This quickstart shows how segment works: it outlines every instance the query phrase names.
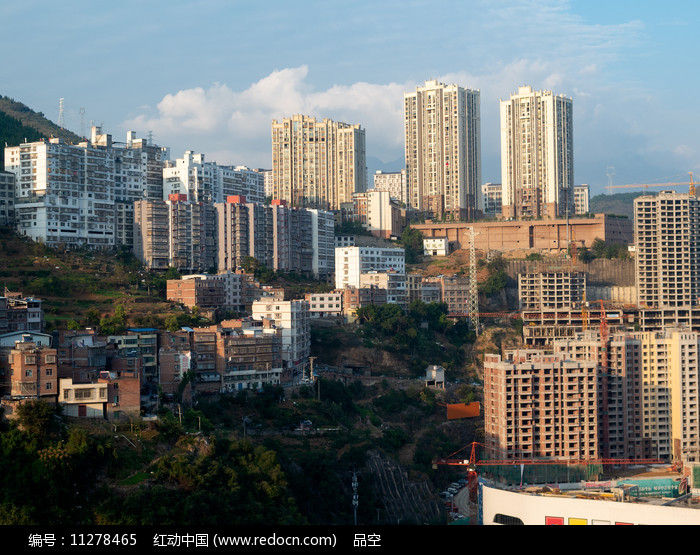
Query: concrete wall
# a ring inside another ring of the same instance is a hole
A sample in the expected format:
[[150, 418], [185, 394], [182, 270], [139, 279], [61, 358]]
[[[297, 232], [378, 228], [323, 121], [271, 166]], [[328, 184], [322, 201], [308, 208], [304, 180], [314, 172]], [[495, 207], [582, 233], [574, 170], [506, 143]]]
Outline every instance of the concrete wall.
[[518, 250], [551, 251], [565, 250], [571, 241], [575, 241], [577, 245], [590, 247], [596, 238], [609, 242], [619, 242], [633, 244], [634, 232], [632, 220], [597, 213], [593, 218], [577, 218], [567, 221], [562, 219], [554, 220], [538, 220], [516, 221], [437, 223], [413, 224], [412, 226], [422, 232], [425, 237], [439, 237], [444, 236], [459, 249], [469, 248], [470, 227], [474, 226], [476, 234], [476, 248], [485, 252], [489, 250], [509, 251]]
[[610, 501], [577, 499], [569, 497], [552, 497], [540, 495], [532, 495], [480, 486], [480, 502], [482, 506], [483, 524], [494, 524], [496, 514], [505, 515], [520, 518], [525, 525], [545, 525], [548, 518], [561, 518], [563, 524], [603, 524], [690, 525], [700, 525], [700, 510], [681, 507], [668, 507], [638, 503], [625, 503]]

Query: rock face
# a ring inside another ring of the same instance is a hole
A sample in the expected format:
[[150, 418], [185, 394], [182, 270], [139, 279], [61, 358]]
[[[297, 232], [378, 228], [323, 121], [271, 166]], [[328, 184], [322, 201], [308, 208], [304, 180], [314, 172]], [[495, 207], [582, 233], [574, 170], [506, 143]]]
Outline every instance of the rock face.
[[406, 470], [396, 461], [388, 458], [379, 452], [373, 451], [367, 453], [366, 466], [373, 478], [377, 497], [382, 500], [386, 512], [383, 519], [389, 523], [417, 524], [434, 523], [444, 519], [444, 512], [436, 496], [431, 490], [427, 481], [410, 481]]

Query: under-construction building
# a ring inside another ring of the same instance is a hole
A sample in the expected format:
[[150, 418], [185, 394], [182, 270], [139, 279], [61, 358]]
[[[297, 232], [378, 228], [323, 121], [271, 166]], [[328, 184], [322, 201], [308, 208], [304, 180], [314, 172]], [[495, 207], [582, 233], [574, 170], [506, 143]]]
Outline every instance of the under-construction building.
[[572, 360], [566, 353], [548, 354], [532, 349], [507, 351], [503, 357], [497, 354], [486, 354], [484, 365], [484, 406], [486, 445], [497, 459], [530, 459], [551, 458], [563, 461], [594, 460], [599, 458], [597, 390], [597, 360]]

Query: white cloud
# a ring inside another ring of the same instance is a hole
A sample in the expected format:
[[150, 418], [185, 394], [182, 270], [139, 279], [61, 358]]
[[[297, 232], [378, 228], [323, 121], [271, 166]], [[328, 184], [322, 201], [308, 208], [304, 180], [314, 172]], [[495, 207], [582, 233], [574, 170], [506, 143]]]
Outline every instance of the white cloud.
[[142, 114], [124, 123], [124, 128], [153, 131], [165, 146], [171, 146], [171, 156], [180, 157], [186, 148], [211, 155], [215, 152], [220, 163], [233, 163], [264, 167], [270, 167], [270, 129], [272, 120], [291, 116], [298, 113], [361, 125], [366, 129], [369, 155], [395, 157], [395, 151], [402, 149], [403, 133], [402, 101], [405, 85], [392, 83], [385, 85], [360, 82], [347, 86], [335, 85], [326, 90], [316, 91], [308, 80], [308, 66], [276, 70], [241, 92], [232, 91], [228, 86], [216, 83], [206, 89], [199, 87], [167, 95], [158, 103], [156, 114]]

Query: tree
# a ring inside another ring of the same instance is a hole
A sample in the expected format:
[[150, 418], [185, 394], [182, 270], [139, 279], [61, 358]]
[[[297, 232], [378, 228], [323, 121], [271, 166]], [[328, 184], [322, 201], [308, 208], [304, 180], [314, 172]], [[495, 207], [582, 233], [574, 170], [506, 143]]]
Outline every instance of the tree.
[[32, 400], [19, 405], [17, 409], [18, 422], [21, 428], [28, 432], [28, 433], [37, 437], [46, 439], [53, 433], [57, 432], [58, 428], [56, 418], [60, 413], [61, 407], [52, 405], [40, 400]]
[[424, 235], [418, 230], [407, 225], [401, 236], [400, 241], [405, 250], [405, 262], [408, 264], [415, 264], [421, 261], [423, 250], [423, 243]]

